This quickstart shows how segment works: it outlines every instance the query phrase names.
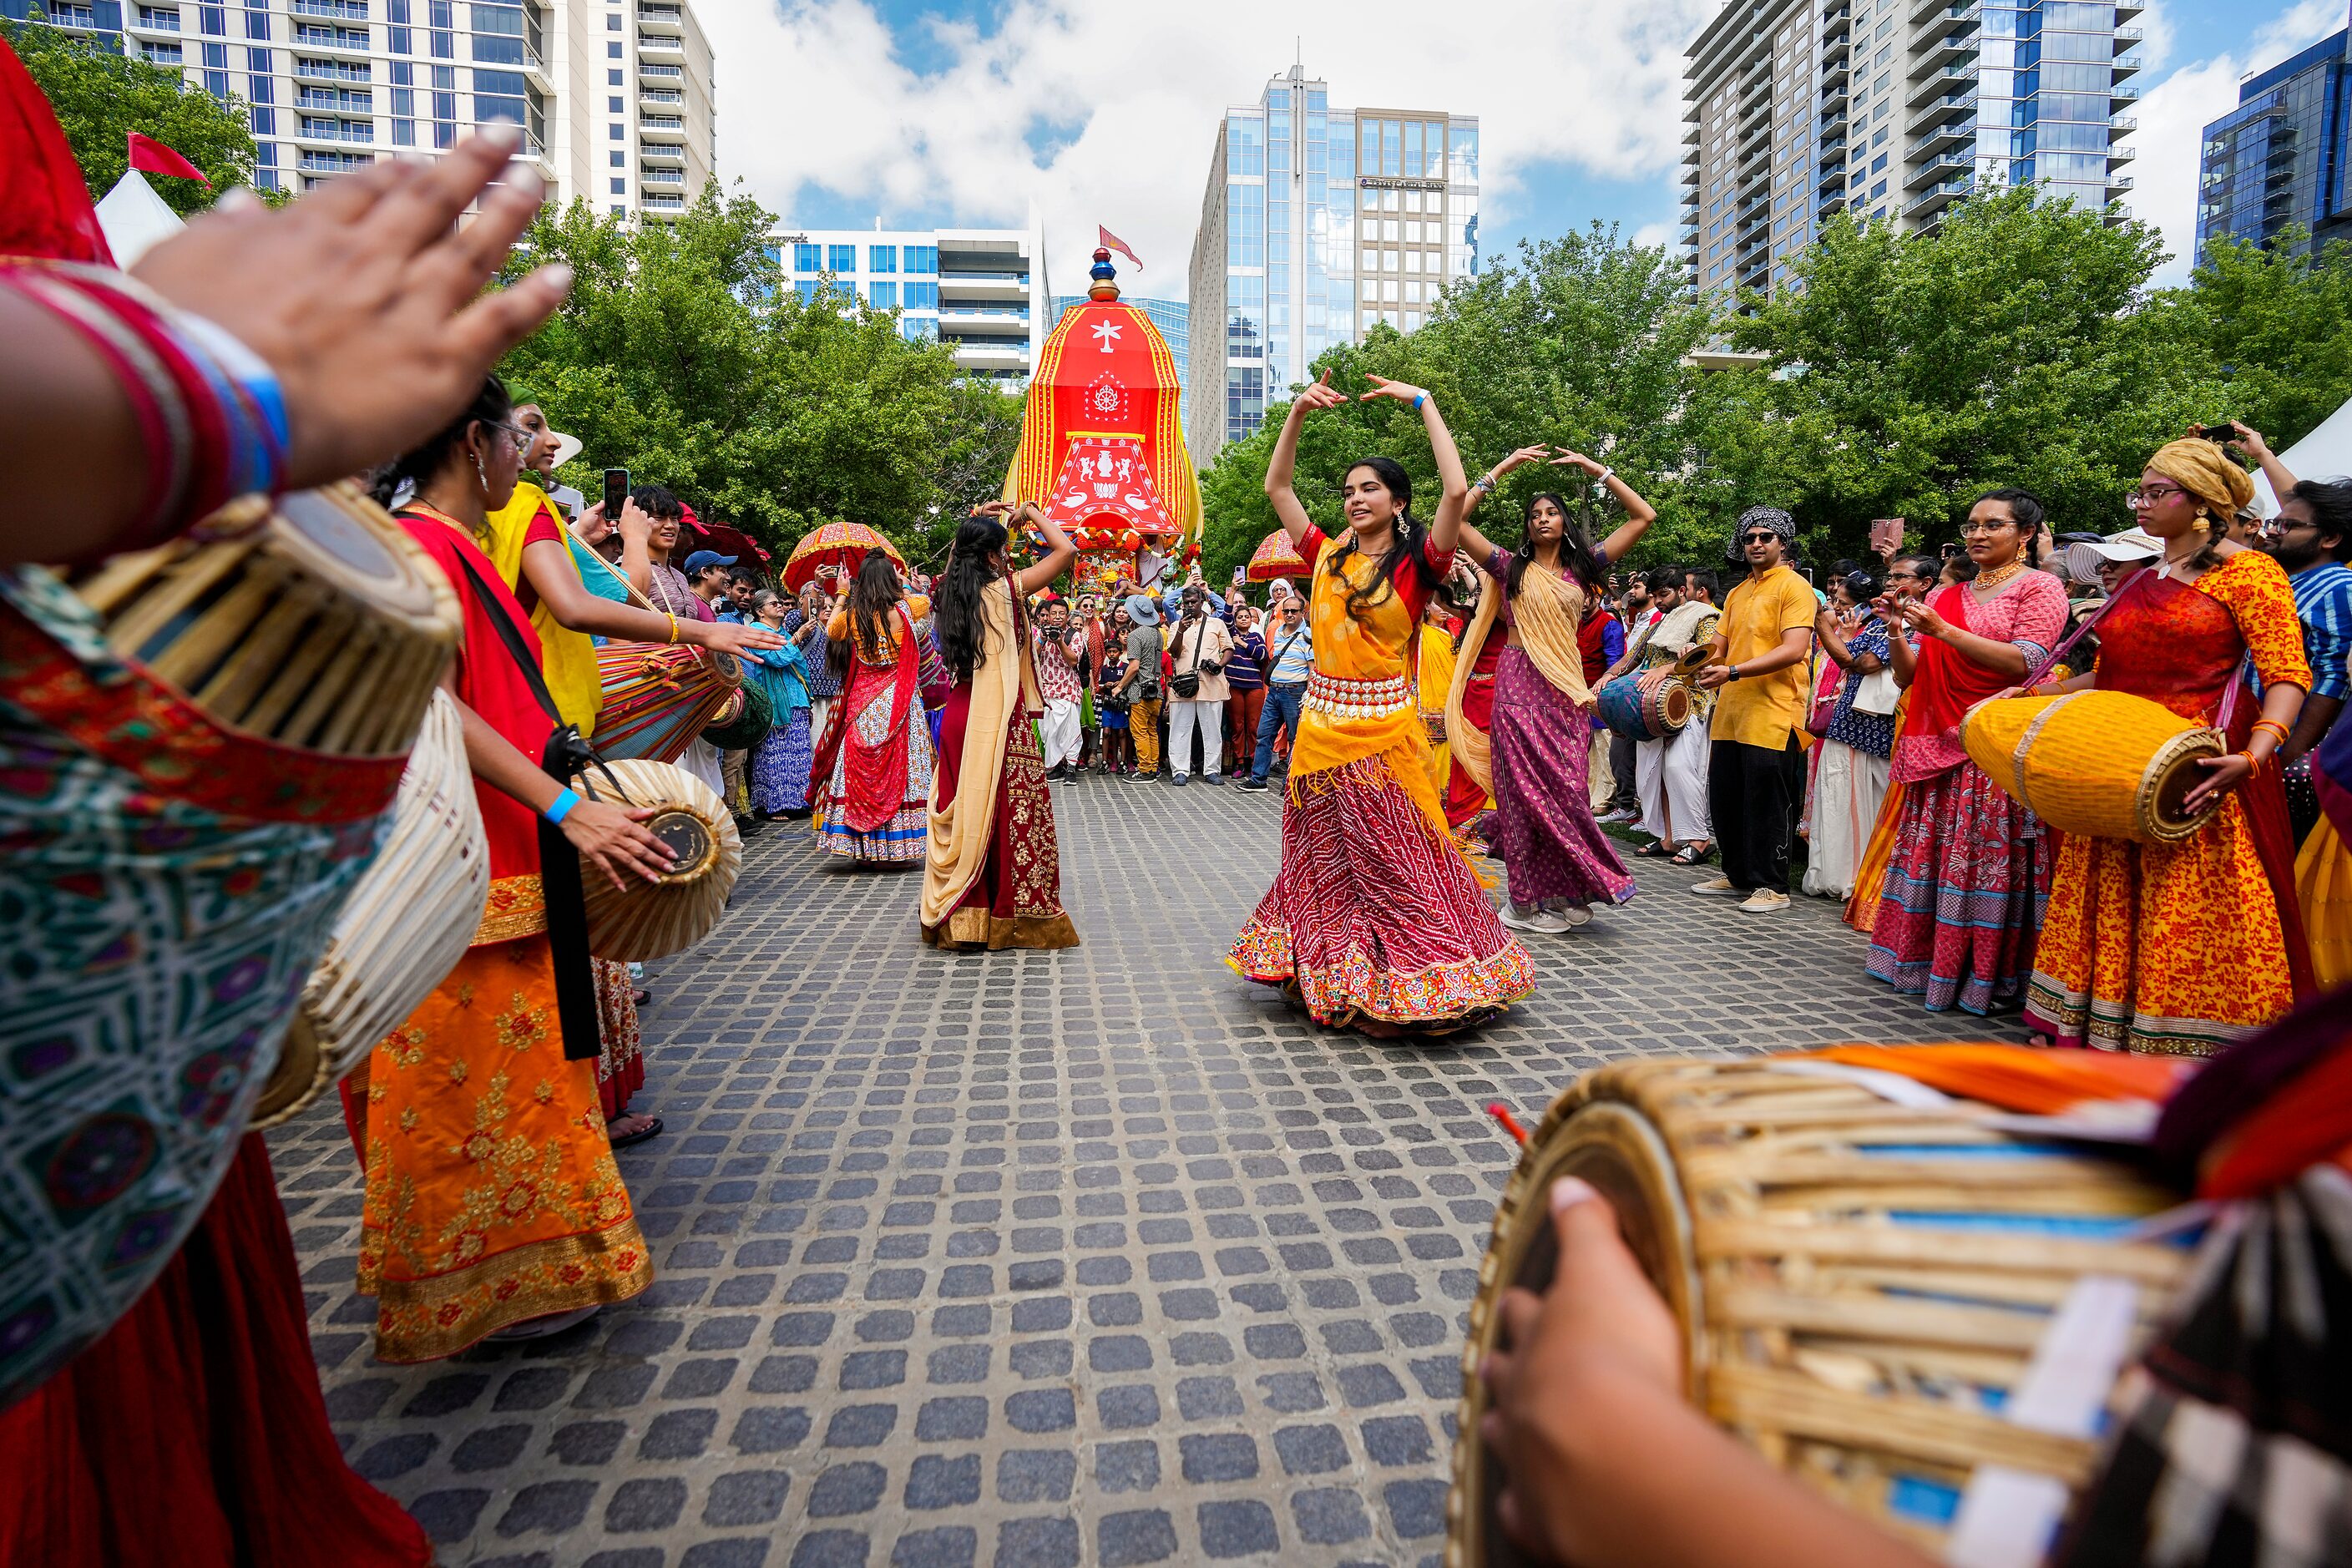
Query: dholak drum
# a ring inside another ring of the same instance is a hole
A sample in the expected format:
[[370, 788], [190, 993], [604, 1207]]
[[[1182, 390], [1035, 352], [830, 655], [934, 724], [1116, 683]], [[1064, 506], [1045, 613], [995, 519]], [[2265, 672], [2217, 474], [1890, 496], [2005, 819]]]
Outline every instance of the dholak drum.
[[731, 814], [709, 785], [670, 764], [638, 758], [592, 767], [573, 782], [582, 795], [629, 806], [655, 808], [656, 814], [645, 825], [673, 853], [674, 866], [657, 883], [629, 873], [623, 891], [600, 868], [583, 861], [582, 868], [590, 950], [594, 956], [615, 962], [641, 962], [667, 956], [698, 942], [720, 918], [740, 868], [742, 843]]
[[436, 690], [400, 783], [390, 835], [346, 902], [304, 991], [281, 1056], [259, 1099], [252, 1125], [266, 1130], [297, 1114], [347, 1073], [386, 1035], [401, 1025], [462, 959], [482, 921], [489, 889], [488, 851], [456, 702]]
[[2191, 837], [2221, 807], [2218, 795], [2194, 813], [2184, 808], [2183, 800], [2202, 776], [2198, 760], [2222, 755], [2227, 745], [2221, 732], [2179, 715], [2157, 702], [2130, 693], [2090, 689], [2055, 697], [1989, 700], [1972, 706], [1960, 725], [1960, 740], [1971, 757], [2004, 793], [2063, 832], [2148, 842], [2175, 842]]
[[74, 591], [101, 617], [109, 647], [178, 689], [222, 725], [292, 748], [352, 756], [390, 756], [407, 752], [459, 639], [460, 614], [455, 594], [427, 557], [391, 518], [352, 485], [341, 484], [277, 498], [247, 497], [232, 503], [189, 536], [155, 548], [113, 557], [70, 579]]
[[596, 650], [602, 685], [602, 702], [593, 740], [598, 752], [609, 758], [674, 762], [722, 710], [744, 681], [741, 662], [731, 655], [688, 647], [613, 641]]
[[1554, 1178], [1580, 1176], [1611, 1199], [1632, 1249], [1687, 1334], [1689, 1396], [1704, 1412], [1793, 1477], [1939, 1556], [1979, 1466], [2053, 1479], [2073, 1493], [2092, 1477], [2094, 1441], [2006, 1421], [1999, 1411], [2024, 1380], [2062, 1306], [2087, 1287], [2108, 1307], [2114, 1342], [2069, 1359], [2074, 1367], [2106, 1367], [2093, 1396], [2107, 1396], [2189, 1269], [2186, 1248], [2131, 1238], [2137, 1222], [2179, 1201], [2123, 1164], [2014, 1137], [1985, 1124], [1993, 1108], [1960, 1099], [1926, 1106], [1894, 1103], [1833, 1065], [1750, 1060], [1654, 1060], [1588, 1073], [1551, 1107], [1503, 1194], [1469, 1321], [1449, 1518], [1448, 1568], [1523, 1562], [1495, 1517], [1504, 1475], [1477, 1436], [1487, 1399], [1476, 1369], [1496, 1344], [1502, 1292], [1549, 1284], [1556, 1257], [1547, 1196]]
[[1688, 688], [1679, 679], [1655, 678], [1651, 672], [1627, 674], [1604, 684], [1596, 694], [1600, 716], [1612, 733], [1637, 741], [1661, 739], [1679, 731], [1689, 721], [1691, 699]]

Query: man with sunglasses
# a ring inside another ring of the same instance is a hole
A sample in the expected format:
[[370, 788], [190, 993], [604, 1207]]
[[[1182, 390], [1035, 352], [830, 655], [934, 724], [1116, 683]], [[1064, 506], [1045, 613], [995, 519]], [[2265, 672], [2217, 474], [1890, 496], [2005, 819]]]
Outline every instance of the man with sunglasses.
[[1780, 509], [1759, 506], [1742, 512], [1735, 537], [1750, 575], [1727, 595], [1699, 687], [1718, 694], [1710, 726], [1708, 805], [1724, 874], [1693, 888], [1699, 895], [1740, 897], [1742, 910], [1769, 913], [1788, 909], [1790, 846], [1801, 797], [1809, 688], [1807, 663], [1820, 605], [1812, 590], [1783, 560], [1795, 536], [1793, 519]]

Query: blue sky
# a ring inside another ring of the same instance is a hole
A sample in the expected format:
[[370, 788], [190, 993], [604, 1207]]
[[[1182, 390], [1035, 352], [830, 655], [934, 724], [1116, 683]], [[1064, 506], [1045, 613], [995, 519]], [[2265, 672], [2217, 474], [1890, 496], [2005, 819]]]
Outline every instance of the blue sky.
[[[1180, 296], [1220, 105], [1248, 100], [1300, 50], [1309, 73], [1328, 79], [1335, 106], [1436, 107], [1481, 116], [1484, 163], [1482, 251], [1505, 254], [1518, 237], [1551, 236], [1596, 219], [1654, 240], [1672, 233], [1681, 48], [1713, 13], [1713, 0], [1480, 0], [1467, 26], [1439, 26], [1409, 51], [1393, 41], [1433, 15], [1421, 0], [1190, 1], [1181, 10], [1147, 10], [1034, 0], [721, 0], [699, 9], [719, 54], [719, 170], [801, 226], [1016, 226], [1034, 204], [1046, 223], [1055, 288], [1075, 289], [1097, 221], [1130, 240], [1148, 263], [1133, 291]], [[2235, 103], [2237, 79], [2342, 26], [2347, 0], [2156, 0], [2145, 17], [2134, 210], [2189, 248], [2200, 125]]]

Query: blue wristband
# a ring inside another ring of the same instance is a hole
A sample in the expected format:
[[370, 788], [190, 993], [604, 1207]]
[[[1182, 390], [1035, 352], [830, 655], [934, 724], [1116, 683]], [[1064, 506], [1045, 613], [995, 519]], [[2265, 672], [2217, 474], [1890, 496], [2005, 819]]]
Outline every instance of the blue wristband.
[[580, 797], [571, 788], [564, 788], [542, 814], [549, 824], [560, 826], [573, 808], [580, 804]]
[[1411, 407], [1415, 411], [1419, 411], [1426, 400], [1428, 395], [1423, 392], [1417, 394], [1412, 401]]

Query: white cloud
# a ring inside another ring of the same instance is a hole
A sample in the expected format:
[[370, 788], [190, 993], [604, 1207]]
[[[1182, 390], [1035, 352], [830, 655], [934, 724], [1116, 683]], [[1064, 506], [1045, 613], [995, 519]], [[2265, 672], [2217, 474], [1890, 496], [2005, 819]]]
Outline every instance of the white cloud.
[[[918, 76], [893, 58], [891, 35], [865, 0], [719, 0], [698, 10], [717, 56], [719, 171], [790, 220], [804, 187], [866, 203], [887, 221], [921, 210], [950, 212], [961, 224], [1019, 226], [1033, 201], [1044, 213], [1055, 288], [1076, 290], [1095, 223], [1110, 226], [1138, 250], [1149, 270], [1127, 279], [1135, 293], [1181, 297], [1217, 125], [1225, 104], [1252, 102], [1302, 47], [1307, 74], [1329, 80], [1335, 108], [1432, 109], [1481, 116], [1483, 208], [1490, 219], [1507, 213], [1522, 170], [1535, 161], [1566, 160], [1606, 177], [1670, 179], [1679, 149], [1681, 53], [1713, 9], [1713, 0], [1672, 0], [1632, 7], [1608, 0], [1498, 0], [1435, 9], [1406, 0], [1315, 0], [1276, 7], [1259, 0], [1199, 0], [1181, 7], [1067, 5], [1055, 0], [1012, 0], [988, 37], [963, 25], [928, 24], [945, 65]], [[1034, 130], [1051, 151], [1042, 164], [1025, 139]], [[1558, 227], [1591, 215], [1561, 213]]]
[[1662, 222], [1651, 222], [1637, 228], [1632, 237], [1631, 243], [1639, 247], [1667, 246], [1675, 237], [1675, 226]]
[[[2302, 0], [2257, 30], [2244, 50], [2185, 63], [2147, 91], [2137, 108], [2139, 128], [2130, 142], [2138, 155], [2126, 168], [2137, 179], [2129, 204], [2136, 216], [2161, 228], [2170, 258], [2155, 275], [2158, 285], [2185, 282], [2193, 264], [2202, 128], [2236, 107], [2241, 77], [2277, 63], [2345, 26], [2341, 0]], [[2174, 37], [2168, 24], [2150, 28], [2149, 44]]]

